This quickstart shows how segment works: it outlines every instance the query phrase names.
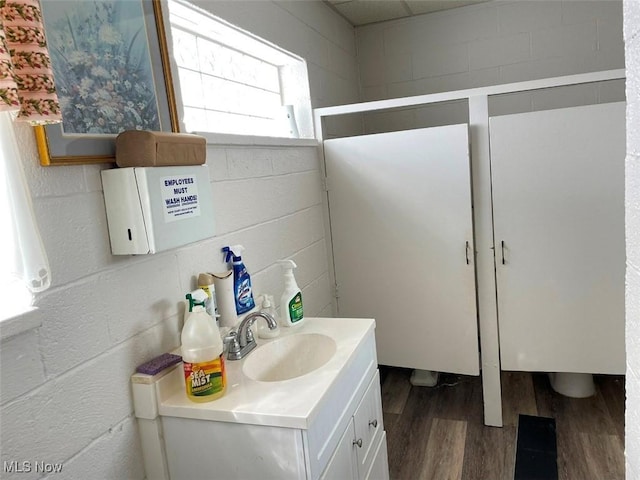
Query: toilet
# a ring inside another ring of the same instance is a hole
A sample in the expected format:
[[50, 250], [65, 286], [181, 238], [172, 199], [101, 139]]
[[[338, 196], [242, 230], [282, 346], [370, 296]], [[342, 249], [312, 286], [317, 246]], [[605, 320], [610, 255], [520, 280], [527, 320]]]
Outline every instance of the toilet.
[[439, 377], [439, 372], [427, 370], [414, 369], [412, 372], [410, 379], [410, 383], [414, 386], [422, 386], [433, 387], [437, 385]]
[[586, 398], [595, 395], [595, 386], [592, 374], [587, 373], [553, 372], [555, 373], [548, 373], [552, 389], [562, 395], [573, 398]]

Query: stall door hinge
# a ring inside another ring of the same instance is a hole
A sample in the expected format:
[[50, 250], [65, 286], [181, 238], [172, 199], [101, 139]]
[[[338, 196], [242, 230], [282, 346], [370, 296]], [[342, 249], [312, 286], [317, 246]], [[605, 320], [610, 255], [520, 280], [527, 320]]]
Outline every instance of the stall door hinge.
[[322, 187], [323, 191], [327, 192], [331, 190], [330, 184], [329, 177], [323, 177], [322, 180]]
[[339, 294], [339, 284], [335, 283], [333, 287], [333, 297], [337, 299], [340, 295]]

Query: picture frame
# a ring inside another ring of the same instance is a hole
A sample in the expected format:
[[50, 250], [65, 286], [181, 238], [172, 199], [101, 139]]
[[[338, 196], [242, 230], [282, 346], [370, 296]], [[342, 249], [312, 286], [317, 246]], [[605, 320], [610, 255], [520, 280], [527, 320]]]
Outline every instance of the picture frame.
[[[79, 1], [41, 0], [42, 12], [54, 73], [59, 72], [60, 82], [56, 76], [56, 84], [63, 114], [63, 123], [33, 127], [41, 166], [90, 164], [115, 162], [115, 139], [119, 129], [134, 129], [179, 132], [179, 122], [162, 10], [161, 0], [112, 0], [100, 2], [82, 2], [82, 9], [93, 8], [102, 10], [91, 15], [90, 21], [103, 22], [98, 31], [89, 28], [80, 21], [77, 13]], [[112, 13], [119, 8], [130, 9], [140, 5], [144, 18], [130, 16], [121, 23], [123, 31], [117, 31], [119, 15]], [[69, 43], [93, 46], [102, 52], [85, 51], [69, 53]], [[66, 37], [54, 30], [62, 18], [69, 33]], [[120, 67], [109, 66], [109, 60], [115, 57], [119, 60]], [[109, 90], [112, 95], [102, 102], [95, 102], [91, 99], [108, 96]], [[78, 72], [83, 66], [86, 76], [79, 81]], [[89, 35], [84, 43], [76, 38], [84, 34]], [[100, 44], [102, 39], [110, 46], [108, 51]], [[131, 18], [136, 18], [140, 24], [131, 26]], [[101, 55], [108, 55], [107, 61], [95, 59]], [[137, 68], [132, 75], [130, 66], [134, 61]], [[65, 105], [70, 108], [65, 120]], [[128, 80], [127, 88], [121, 86]], [[109, 75], [117, 79], [111, 82]], [[75, 25], [69, 18], [76, 20]], [[80, 61], [78, 55], [84, 55]]]

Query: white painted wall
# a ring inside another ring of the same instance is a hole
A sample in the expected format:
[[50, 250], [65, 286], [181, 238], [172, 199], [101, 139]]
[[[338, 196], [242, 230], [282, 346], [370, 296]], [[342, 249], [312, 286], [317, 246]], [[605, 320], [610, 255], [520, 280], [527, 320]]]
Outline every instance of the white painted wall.
[[[539, 0], [497, 1], [357, 28], [358, 58], [363, 100], [376, 100], [440, 92], [611, 69], [624, 68], [624, 47], [622, 35], [622, 1]], [[598, 84], [542, 90], [530, 93], [505, 95], [490, 100], [490, 114], [495, 115], [624, 100], [624, 81], [612, 81]], [[466, 104], [458, 102], [427, 107], [405, 109], [391, 113], [377, 113], [365, 116], [365, 132], [374, 132], [466, 122], [468, 118]]]
[[640, 478], [640, 3], [636, 0], [624, 0], [624, 29], [627, 81], [626, 91], [627, 99], [627, 129], [626, 184], [626, 251], [627, 255], [626, 294], [626, 342], [627, 362], [626, 385], [626, 409], [625, 432], [626, 478], [631, 479]]
[[[144, 478], [140, 448], [132, 406], [129, 378], [137, 365], [179, 345], [183, 295], [195, 287], [196, 275], [203, 270], [223, 271], [221, 246], [242, 243], [248, 249], [243, 257], [252, 274], [255, 291], [273, 293], [278, 300], [282, 289], [280, 268], [273, 264], [279, 259], [292, 256], [299, 266], [295, 276], [303, 290], [306, 315], [332, 315], [317, 147], [283, 147], [209, 146], [207, 151], [216, 208], [218, 233], [215, 238], [161, 254], [138, 257], [113, 257], [110, 251], [100, 178], [102, 166], [40, 167], [31, 128], [18, 125], [17, 130], [36, 212], [53, 271], [53, 287], [36, 299], [42, 314], [42, 326], [2, 341], [0, 349], [0, 387], [1, 461], [64, 462], [63, 475], [57, 478], [102, 479]], [[264, 1], [249, 7], [246, 2], [216, 3], [229, 21], [243, 20], [241, 25], [307, 58], [314, 106], [357, 101], [354, 30], [327, 6], [314, 2], [277, 3]], [[2, 474], [2, 478], [38, 478], [37, 473]]]

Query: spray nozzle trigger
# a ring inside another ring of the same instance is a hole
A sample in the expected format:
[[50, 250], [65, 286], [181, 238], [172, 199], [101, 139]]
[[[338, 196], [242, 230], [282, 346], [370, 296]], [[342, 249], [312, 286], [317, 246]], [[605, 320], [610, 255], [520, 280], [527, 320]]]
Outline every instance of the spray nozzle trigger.
[[189, 312], [192, 312], [194, 307], [199, 305], [205, 307], [205, 300], [197, 300], [199, 299], [193, 297], [193, 294], [200, 291], [206, 296], [205, 292], [201, 290], [197, 290], [194, 292], [186, 294], [185, 298], [188, 300], [189, 304]]
[[242, 252], [245, 248], [241, 245], [235, 245], [233, 246], [226, 246], [222, 248], [223, 253], [225, 253], [225, 262], [229, 263], [232, 259], [235, 261], [240, 260]]

